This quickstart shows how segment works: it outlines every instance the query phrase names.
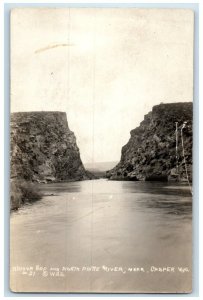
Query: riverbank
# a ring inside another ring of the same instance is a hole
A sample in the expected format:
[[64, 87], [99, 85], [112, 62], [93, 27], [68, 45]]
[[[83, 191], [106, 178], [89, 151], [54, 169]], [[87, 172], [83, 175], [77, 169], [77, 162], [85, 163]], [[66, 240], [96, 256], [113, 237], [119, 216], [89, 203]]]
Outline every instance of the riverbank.
[[11, 180], [10, 185], [10, 210], [16, 210], [26, 203], [32, 203], [41, 199], [43, 195], [43, 194], [36, 189], [36, 185], [32, 184], [34, 183], [24, 181], [22, 180]]

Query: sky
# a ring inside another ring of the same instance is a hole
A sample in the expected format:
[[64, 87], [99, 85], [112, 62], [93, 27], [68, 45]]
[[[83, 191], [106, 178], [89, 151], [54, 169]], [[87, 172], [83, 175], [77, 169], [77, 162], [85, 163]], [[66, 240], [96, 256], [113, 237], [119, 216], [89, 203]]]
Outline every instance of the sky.
[[28, 8], [13, 10], [11, 16], [11, 112], [24, 111], [65, 111], [70, 129], [75, 133], [82, 160], [84, 163], [120, 161], [121, 149], [129, 140], [131, 130], [136, 128], [153, 106], [161, 103], [193, 101], [193, 12], [188, 9], [147, 9], [125, 8], [87, 8], [45, 9]]

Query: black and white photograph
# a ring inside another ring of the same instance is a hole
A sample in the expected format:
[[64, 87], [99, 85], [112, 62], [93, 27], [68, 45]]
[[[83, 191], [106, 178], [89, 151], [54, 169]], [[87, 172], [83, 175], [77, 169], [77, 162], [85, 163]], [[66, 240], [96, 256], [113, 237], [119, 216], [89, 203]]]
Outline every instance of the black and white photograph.
[[193, 115], [194, 11], [190, 9], [172, 8], [76, 8], [25, 7], [12, 9], [10, 16], [10, 288], [12, 292], [75, 293], [192, 293], [192, 262], [193, 220], [192, 216], [193, 198]]

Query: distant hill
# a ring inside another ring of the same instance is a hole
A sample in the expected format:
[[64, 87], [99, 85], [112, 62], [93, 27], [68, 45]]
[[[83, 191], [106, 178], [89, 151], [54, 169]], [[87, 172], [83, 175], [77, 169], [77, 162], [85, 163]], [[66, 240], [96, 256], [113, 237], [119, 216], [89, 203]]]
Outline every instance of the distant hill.
[[102, 162], [88, 163], [84, 164], [85, 169], [89, 171], [95, 175], [99, 177], [105, 177], [106, 175], [106, 171], [111, 169], [115, 167], [118, 163], [117, 161], [113, 162]]

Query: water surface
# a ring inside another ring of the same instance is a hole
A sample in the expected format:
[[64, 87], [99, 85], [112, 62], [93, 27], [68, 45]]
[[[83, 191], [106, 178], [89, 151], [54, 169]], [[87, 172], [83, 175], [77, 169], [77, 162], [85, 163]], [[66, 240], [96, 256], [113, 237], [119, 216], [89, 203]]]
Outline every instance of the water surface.
[[190, 192], [186, 185], [154, 182], [134, 182], [110, 181], [103, 179], [89, 181], [62, 183], [56, 183], [35, 186], [46, 194], [41, 200], [31, 205], [26, 205], [17, 211], [12, 213], [10, 225], [11, 237], [10, 241], [11, 281], [11, 287], [13, 291], [62, 292], [171, 292], [187, 292], [191, 290], [191, 281], [192, 267], [191, 263], [192, 249], [192, 200]]

